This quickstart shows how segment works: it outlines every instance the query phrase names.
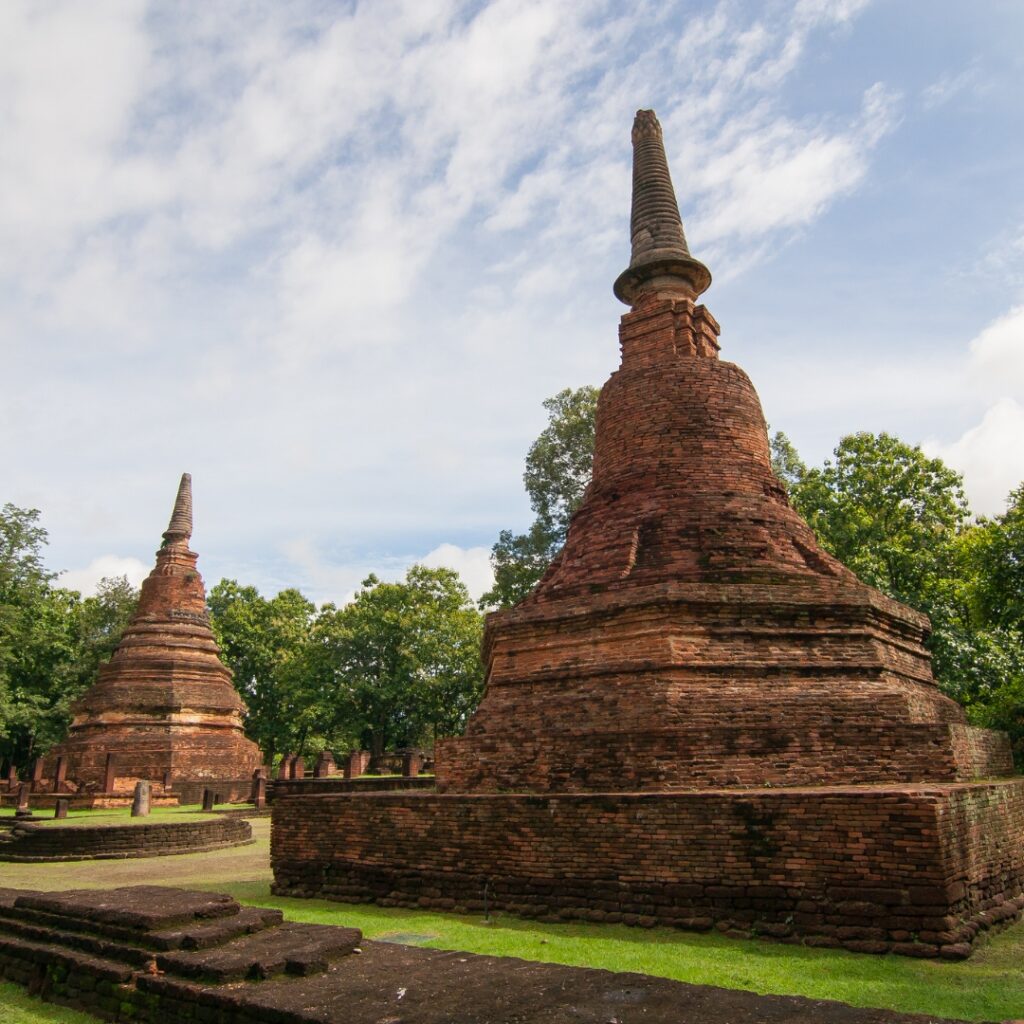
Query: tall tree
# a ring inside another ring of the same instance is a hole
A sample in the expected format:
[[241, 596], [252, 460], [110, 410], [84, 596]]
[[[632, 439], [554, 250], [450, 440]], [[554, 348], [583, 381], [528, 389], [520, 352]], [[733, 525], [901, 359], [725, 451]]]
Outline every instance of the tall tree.
[[597, 401], [601, 390], [590, 385], [575, 389], [565, 389], [542, 403], [548, 414], [548, 423], [529, 449], [523, 479], [536, 520], [524, 535], [505, 529], [492, 549], [491, 561], [495, 576], [495, 585], [480, 601], [481, 607], [508, 607], [522, 599], [534, 586], [564, 543], [570, 519], [581, 503], [592, 473]]
[[459, 732], [479, 699], [482, 682], [480, 651], [482, 620], [456, 572], [413, 565], [402, 582], [386, 583], [371, 575], [351, 603], [339, 609], [329, 605], [323, 608], [313, 631], [322, 704], [332, 703], [335, 711], [334, 729], [350, 731], [377, 759], [384, 752]]
[[960, 476], [937, 459], [930, 459], [916, 446], [911, 446], [890, 435], [862, 432], [844, 437], [821, 469], [807, 470], [791, 488], [791, 500], [816, 533], [822, 544], [863, 580], [893, 597], [919, 607], [928, 605], [935, 583], [952, 575], [956, 535], [968, 523], [969, 511]]
[[77, 650], [77, 620], [80, 602], [78, 593], [52, 587], [55, 576], [44, 568], [43, 549], [47, 542], [47, 531], [39, 524], [39, 510], [18, 508], [8, 502], [0, 513], [0, 758], [22, 766], [60, 739], [67, 725], [69, 704], [82, 689], [72, 670]]
[[211, 625], [225, 661], [233, 671], [235, 684], [247, 705], [246, 732], [261, 748], [268, 764], [280, 753], [305, 753], [318, 725], [315, 695], [306, 673], [307, 646], [316, 612], [315, 605], [295, 589], [286, 589], [270, 599], [263, 598], [254, 586], [240, 586], [235, 580], [223, 579], [208, 593]]

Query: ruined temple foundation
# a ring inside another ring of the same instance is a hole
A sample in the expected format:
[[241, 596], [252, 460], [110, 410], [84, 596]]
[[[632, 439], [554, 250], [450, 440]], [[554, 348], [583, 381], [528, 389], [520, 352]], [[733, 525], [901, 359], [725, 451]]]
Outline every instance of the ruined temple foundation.
[[157, 802], [198, 803], [204, 788], [215, 788], [222, 801], [249, 799], [254, 771], [261, 765], [260, 749], [243, 734], [244, 705], [221, 658], [209, 624], [203, 581], [197, 569], [197, 555], [189, 549], [192, 527], [191, 477], [184, 473], [153, 572], [143, 583], [138, 607], [110, 661], [100, 667], [96, 683], [75, 702], [68, 738], [49, 753], [33, 798], [38, 803], [43, 794], [72, 793], [79, 805], [106, 806], [130, 802], [137, 781], [152, 782]]
[[600, 393], [592, 480], [562, 550], [534, 591], [519, 606], [489, 616], [485, 633], [486, 692], [463, 737], [437, 744], [435, 792], [282, 794], [274, 806], [272, 855], [276, 893], [470, 910], [497, 906], [523, 915], [721, 930], [870, 952], [963, 958], [981, 930], [1017, 918], [1024, 907], [1024, 780], [1015, 777], [1007, 736], [967, 725], [962, 709], [938, 690], [931, 673], [927, 618], [867, 587], [819, 546], [772, 473], [766, 425], [754, 387], [742, 369], [719, 359], [718, 323], [697, 300], [711, 276], [687, 249], [656, 118], [641, 110], [634, 125], [633, 258], [614, 290], [631, 307], [620, 324], [621, 365]]

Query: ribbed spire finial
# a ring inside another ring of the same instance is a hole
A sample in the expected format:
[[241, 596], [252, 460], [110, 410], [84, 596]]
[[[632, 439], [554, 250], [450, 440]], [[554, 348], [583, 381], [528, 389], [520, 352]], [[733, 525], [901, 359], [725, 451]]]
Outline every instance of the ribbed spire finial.
[[665, 154], [661, 127], [653, 110], [638, 110], [632, 130], [633, 169], [631, 227], [632, 256], [629, 268], [620, 275], [614, 285], [615, 296], [631, 306], [642, 291], [648, 291], [694, 299], [709, 287], [712, 278], [708, 269], [689, 252]]
[[173, 510], [168, 528], [163, 535], [165, 545], [178, 541], [188, 542], [192, 534], [192, 504], [191, 477], [189, 473], [183, 473], [179, 486]]

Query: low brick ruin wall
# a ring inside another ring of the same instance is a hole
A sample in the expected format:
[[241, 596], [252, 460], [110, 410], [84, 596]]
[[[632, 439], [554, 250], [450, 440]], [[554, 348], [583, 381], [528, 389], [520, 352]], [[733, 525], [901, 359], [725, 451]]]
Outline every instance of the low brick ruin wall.
[[252, 842], [252, 831], [249, 823], [239, 818], [211, 814], [208, 819], [146, 824], [78, 826], [23, 824], [15, 827], [10, 836], [0, 846], [0, 860], [15, 861], [61, 861], [66, 860], [136, 858], [199, 852]]
[[761, 935], [864, 952], [963, 958], [981, 929], [1019, 917], [1024, 905], [1024, 779], [969, 785], [733, 790], [662, 793], [533, 796], [512, 794], [464, 795], [411, 792], [281, 796], [273, 805], [272, 858], [276, 894], [466, 911], [494, 908], [550, 920], [578, 919]]
[[434, 786], [434, 778], [429, 776], [405, 777], [400, 776], [374, 777], [361, 776], [354, 779], [339, 777], [317, 778], [308, 776], [301, 779], [274, 780], [268, 788], [268, 797], [274, 799], [281, 795], [346, 793], [361, 792], [383, 792], [417, 790], [432, 790]]

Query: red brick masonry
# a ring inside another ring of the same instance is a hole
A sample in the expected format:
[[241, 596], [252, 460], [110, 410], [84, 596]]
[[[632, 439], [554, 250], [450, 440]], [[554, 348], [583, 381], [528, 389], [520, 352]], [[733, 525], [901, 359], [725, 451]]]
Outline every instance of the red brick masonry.
[[403, 793], [290, 796], [274, 805], [272, 857], [277, 894], [478, 911], [487, 903], [525, 916], [679, 926], [788, 938], [865, 952], [962, 958], [979, 930], [1014, 918], [1024, 905], [1024, 779], [985, 784], [890, 787], [721, 790], [674, 793], [475, 796]]
[[743, 369], [718, 359], [718, 323], [695, 299], [710, 283], [710, 272], [688, 253], [654, 113], [641, 111], [634, 127], [633, 258], [615, 293], [632, 306], [620, 324], [621, 366], [604, 386], [598, 404], [592, 478], [561, 550], [536, 588], [518, 605], [488, 616], [484, 639], [486, 691], [463, 736], [436, 744], [437, 793], [283, 795], [274, 805], [272, 852], [277, 892], [471, 909], [489, 902], [523, 914], [754, 932], [865, 951], [965, 957], [979, 928], [1016, 917], [1024, 905], [1024, 780], [1014, 780], [1007, 737], [968, 726], [963, 709], [939, 691], [931, 671], [928, 618], [865, 585], [821, 547], [773, 474], [766, 425], [756, 392]]

